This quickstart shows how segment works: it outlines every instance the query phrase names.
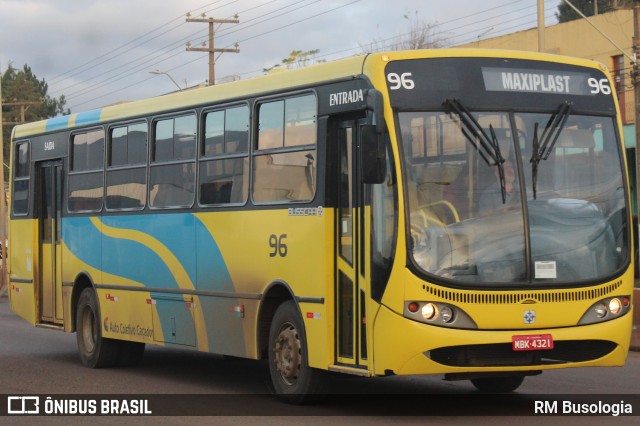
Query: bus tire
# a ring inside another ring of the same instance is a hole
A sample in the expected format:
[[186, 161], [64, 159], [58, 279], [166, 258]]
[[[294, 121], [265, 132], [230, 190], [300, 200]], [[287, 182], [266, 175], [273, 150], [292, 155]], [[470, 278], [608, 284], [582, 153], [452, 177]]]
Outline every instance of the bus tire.
[[471, 379], [472, 384], [481, 392], [494, 393], [508, 393], [516, 390], [524, 381], [524, 376], [510, 376], [506, 377], [492, 377]]
[[99, 315], [98, 303], [95, 293], [92, 288], [85, 288], [80, 295], [77, 306], [76, 315], [76, 331], [77, 343], [81, 360], [83, 365], [90, 368], [101, 368], [114, 366], [117, 362], [119, 357], [119, 341], [102, 337], [102, 326]]
[[322, 372], [308, 366], [308, 352], [304, 326], [296, 305], [293, 301], [287, 301], [280, 305], [275, 312], [270, 328], [268, 353], [269, 369], [273, 390], [279, 400], [292, 404], [304, 404], [312, 401], [314, 397], [318, 395], [322, 387], [324, 380]]

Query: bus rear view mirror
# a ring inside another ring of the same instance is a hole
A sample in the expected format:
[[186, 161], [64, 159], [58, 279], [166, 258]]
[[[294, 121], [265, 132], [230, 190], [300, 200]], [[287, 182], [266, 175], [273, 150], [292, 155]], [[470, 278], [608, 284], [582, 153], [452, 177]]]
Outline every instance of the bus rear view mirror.
[[378, 131], [375, 125], [362, 125], [360, 129], [361, 131], [361, 144], [362, 178], [364, 183], [369, 184], [379, 184], [384, 182], [386, 174], [386, 152], [383, 134]]
[[375, 89], [368, 89], [366, 96], [366, 109], [372, 111], [373, 117], [373, 125], [361, 125], [361, 169], [363, 182], [367, 184], [378, 184], [384, 182], [386, 173], [386, 150], [384, 134], [386, 130], [384, 118], [384, 106], [382, 93]]
[[385, 132], [386, 128], [384, 118], [384, 108], [383, 97], [381, 92], [375, 89], [368, 89], [366, 96], [366, 108], [373, 112], [375, 128], [377, 132], [381, 134]]

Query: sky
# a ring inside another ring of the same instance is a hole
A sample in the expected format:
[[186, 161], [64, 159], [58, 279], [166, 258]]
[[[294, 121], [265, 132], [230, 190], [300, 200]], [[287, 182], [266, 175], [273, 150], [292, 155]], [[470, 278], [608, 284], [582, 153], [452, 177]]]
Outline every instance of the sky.
[[[203, 83], [208, 79], [208, 53], [186, 51], [186, 42], [197, 48], [208, 40], [208, 23], [186, 23], [186, 15], [219, 19], [239, 19], [239, 24], [220, 24], [216, 26], [215, 48], [232, 48], [237, 42], [241, 53], [223, 53], [216, 60], [216, 80], [246, 79], [264, 74], [263, 70], [281, 62], [293, 50], [319, 50], [313, 60], [328, 61], [360, 54], [377, 47], [389, 45], [408, 33], [412, 20], [431, 25], [431, 35], [446, 47], [531, 28], [537, 25], [537, 0], [181, 0], [0, 0], [0, 73], [10, 65], [18, 69], [28, 64], [36, 76], [48, 83], [49, 95], [56, 98], [64, 95], [71, 112], [81, 112], [120, 102], [147, 98]], [[545, 0], [545, 25], [555, 24], [558, 0]], [[167, 74], [150, 74], [156, 70]]]

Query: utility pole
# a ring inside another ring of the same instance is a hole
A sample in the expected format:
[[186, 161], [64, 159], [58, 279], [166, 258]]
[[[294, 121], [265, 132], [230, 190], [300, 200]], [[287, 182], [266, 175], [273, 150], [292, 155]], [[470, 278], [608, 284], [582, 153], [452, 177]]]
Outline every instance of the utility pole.
[[6, 196], [4, 174], [4, 142], [3, 137], [2, 96], [2, 80], [0, 77], [0, 192], [1, 196], [0, 201], [0, 257], [2, 263], [0, 267], [0, 296], [6, 294], [8, 283], [6, 277], [7, 258], [6, 255], [7, 251], [6, 242], [6, 204], [5, 206]]
[[[634, 106], [635, 110], [634, 114], [635, 138], [635, 171], [636, 175], [635, 188], [636, 206], [640, 211], [640, 203], [638, 202], [640, 194], [640, 71], [637, 60], [640, 48], [640, 0], [633, 0], [633, 24], [634, 28], [633, 45], [633, 56], [631, 76], [634, 88]], [[631, 344], [631, 348], [640, 348], [640, 325], [634, 317]], [[633, 302], [637, 307], [640, 303], [640, 287], [637, 287], [637, 280], [634, 286]], [[638, 245], [638, 235], [635, 231], [637, 228], [633, 226], [635, 240]], [[636, 215], [636, 222], [639, 215]], [[637, 262], [638, 258], [633, 259]]]
[[545, 43], [544, 32], [545, 28], [544, 11], [544, 0], [537, 0], [537, 11], [538, 33], [538, 52], [545, 52]]
[[640, 0], [634, 0], [633, 5], [633, 24], [634, 28], [633, 45], [633, 54], [634, 60], [632, 63], [632, 68], [631, 75], [634, 88], [634, 117], [636, 156], [635, 160], [636, 164], [635, 170], [636, 174], [635, 190], [636, 194], [636, 205], [638, 205], [638, 199], [640, 186], [640, 72], [637, 60], [639, 54], [640, 32]]
[[238, 53], [240, 52], [236, 43], [236, 48], [232, 49], [228, 49], [224, 48], [220, 49], [214, 47], [214, 33], [215, 31], [214, 24], [235, 23], [239, 23], [239, 19], [222, 19], [206, 18], [203, 13], [202, 18], [191, 18], [189, 13], [185, 22], [192, 22], [209, 23], [209, 38], [208, 47], [191, 47], [188, 42], [186, 50], [189, 51], [209, 52], [209, 84], [210, 86], [215, 84], [215, 53], [221, 53], [225, 52]]

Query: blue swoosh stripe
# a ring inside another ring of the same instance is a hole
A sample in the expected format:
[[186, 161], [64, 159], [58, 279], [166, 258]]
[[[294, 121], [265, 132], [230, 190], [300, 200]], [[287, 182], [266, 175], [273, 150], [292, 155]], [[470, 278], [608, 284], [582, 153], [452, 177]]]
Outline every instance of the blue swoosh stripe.
[[[138, 231], [151, 236], [167, 247], [182, 265], [192, 282], [200, 290], [235, 292], [231, 277], [219, 247], [203, 223], [192, 214], [178, 214], [176, 215], [151, 215], [109, 216], [101, 218], [104, 224], [113, 228]], [[63, 228], [63, 238], [68, 247], [76, 256], [89, 265], [110, 274], [130, 279], [148, 286], [167, 288], [179, 288], [178, 284], [164, 261], [152, 250], [146, 246], [131, 240], [114, 238], [102, 234], [88, 218], [66, 218]], [[102, 247], [102, 252], [95, 247]]]
[[[67, 247], [75, 256], [88, 265], [109, 274], [121, 277], [141, 283], [146, 286], [177, 289], [178, 285], [171, 271], [157, 254], [147, 247], [134, 241], [107, 237], [100, 232], [86, 216], [77, 218], [67, 218], [63, 225], [63, 239]], [[104, 253], [104, 264], [102, 258]]]

